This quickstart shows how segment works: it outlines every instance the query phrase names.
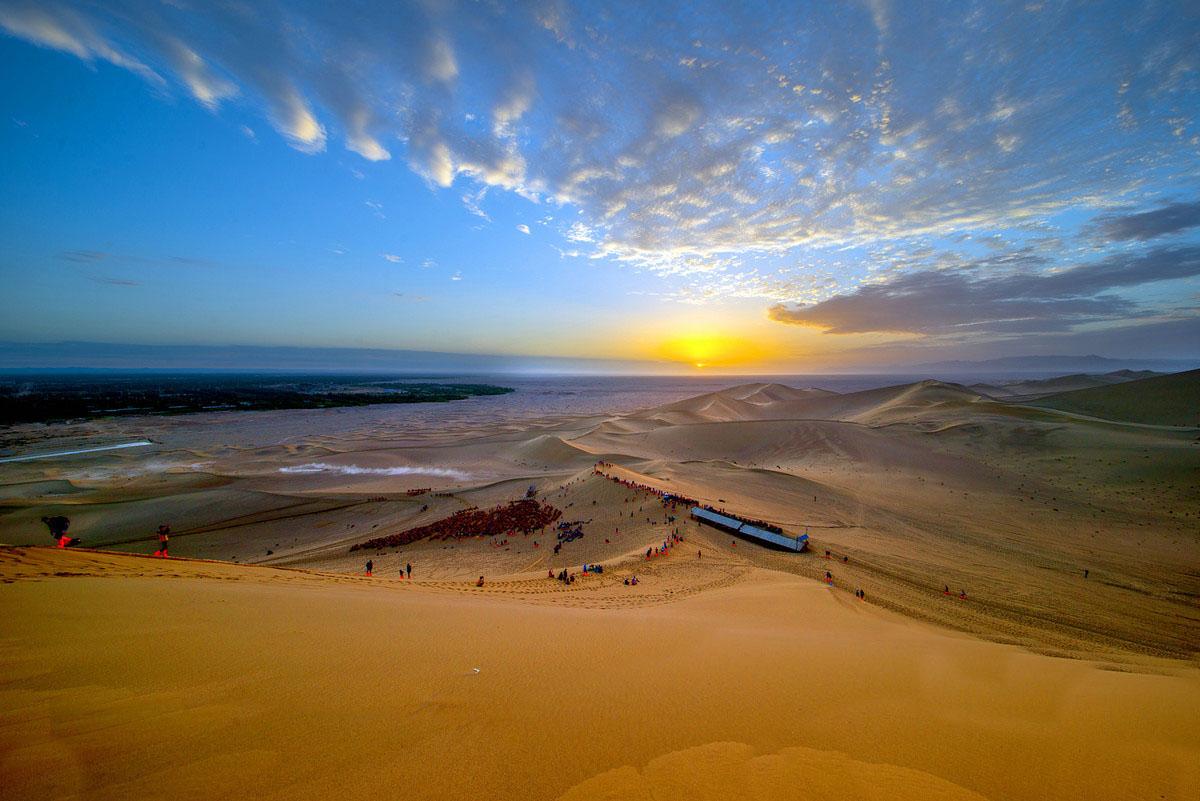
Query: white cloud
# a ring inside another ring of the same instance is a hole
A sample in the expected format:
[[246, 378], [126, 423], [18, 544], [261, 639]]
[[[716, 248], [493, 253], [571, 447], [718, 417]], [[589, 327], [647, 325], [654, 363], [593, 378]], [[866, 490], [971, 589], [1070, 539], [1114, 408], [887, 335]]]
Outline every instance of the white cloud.
[[461, 281], [463, 278], [461, 271], [456, 271], [450, 278], [450, 280], [455, 281]]
[[655, 127], [658, 134], [668, 138], [675, 138], [687, 132], [696, 122], [699, 118], [702, 110], [698, 104], [689, 98], [680, 97], [673, 100], [660, 111], [655, 122]]
[[132, 71], [156, 86], [165, 86], [165, 80], [151, 68], [116, 47], [97, 31], [91, 22], [81, 14], [53, 3], [13, 3], [0, 6], [0, 26], [12, 35], [45, 47], [69, 53], [89, 62], [98, 59]]
[[373, 136], [368, 131], [372, 118], [370, 112], [363, 107], [353, 112], [347, 121], [347, 129], [346, 148], [371, 161], [382, 161], [391, 159], [391, 153]]
[[415, 171], [437, 186], [445, 188], [453, 184], [456, 174], [456, 170], [449, 148], [446, 143], [439, 140], [426, 141], [424, 136], [410, 140], [410, 164]]
[[222, 100], [235, 96], [240, 92], [236, 85], [216, 74], [197, 52], [176, 38], [170, 37], [167, 43], [177, 71], [195, 99], [210, 110], [216, 110]]
[[588, 226], [582, 222], [576, 221], [570, 225], [564, 237], [572, 242], [583, 243], [591, 243], [595, 242], [595, 235], [593, 230]]
[[403, 263], [402, 257], [398, 255], [390, 253], [381, 254], [382, 258], [391, 263], [396, 264]]
[[461, 199], [465, 209], [470, 213], [483, 219], [490, 222], [491, 218], [482, 207], [482, 202], [486, 195], [488, 190], [488, 186], [484, 185], [477, 191], [473, 193], [466, 193], [462, 195]]
[[499, 138], [504, 138], [512, 135], [512, 127], [530, 108], [532, 104], [534, 87], [532, 78], [528, 73], [524, 73], [504, 91], [500, 101], [493, 110], [493, 133]]
[[458, 75], [458, 63], [452, 45], [444, 36], [439, 34], [433, 36], [428, 40], [424, 67], [428, 77], [438, 82], [447, 83], [453, 82]]
[[365, 135], [347, 137], [347, 148], [352, 151], [371, 161], [389, 160], [391, 155], [375, 138]]
[[520, 232], [529, 235], [531, 232], [529, 226], [525, 224], [517, 224], [516, 229]]
[[314, 153], [324, 151], [326, 143], [326, 130], [315, 117], [307, 102], [294, 87], [289, 86], [275, 99], [272, 115], [273, 124], [295, 149], [308, 153]]

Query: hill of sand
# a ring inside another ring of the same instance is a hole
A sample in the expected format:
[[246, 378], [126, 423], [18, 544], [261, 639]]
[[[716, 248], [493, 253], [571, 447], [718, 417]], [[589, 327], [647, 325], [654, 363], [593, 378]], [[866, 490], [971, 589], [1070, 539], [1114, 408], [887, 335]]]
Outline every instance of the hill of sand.
[[1055, 659], [938, 631], [792, 575], [745, 566], [731, 574], [737, 556], [710, 549], [698, 560], [689, 547], [653, 564], [638, 586], [575, 584], [510, 580], [474, 586], [93, 553], [27, 549], [0, 550], [5, 681], [0, 690], [0, 779], [16, 798], [364, 798], [392, 794], [429, 799], [768, 799], [1193, 798], [1200, 789], [1199, 671], [1172, 663], [1153, 663], [1154, 674], [1113, 671], [1085, 661]]
[[819, 389], [797, 389], [778, 384], [755, 383], [737, 386], [729, 389], [702, 395], [628, 416], [629, 420], [648, 420], [673, 424], [683, 424], [695, 422], [711, 422], [770, 418], [788, 415], [795, 406], [808, 401], [835, 396], [835, 393]]
[[[535, 420], [524, 426], [460, 420], [462, 435], [392, 437], [385, 431], [294, 431], [278, 445], [157, 446], [7, 466], [0, 487], [0, 543], [48, 543], [41, 515], [66, 514], [85, 545], [115, 552], [0, 549], [0, 665], [0, 783], [21, 798], [261, 795], [282, 798], [405, 794], [423, 798], [1193, 798], [1200, 789], [1200, 563], [1199, 430], [1130, 424], [996, 400], [965, 386], [928, 381], [849, 394], [755, 383], [625, 415]], [[555, 529], [493, 537], [471, 536], [351, 552], [351, 545], [523, 497], [531, 490], [585, 535], [559, 547]], [[681, 495], [811, 536], [806, 555], [774, 551], [693, 522], [645, 487]], [[1188, 375], [1105, 387], [1168, 403]], [[148, 558], [159, 522], [172, 525], [171, 560]], [[647, 559], [645, 551], [678, 534], [685, 540], [666, 555]], [[190, 424], [188, 443], [203, 439], [207, 417]], [[564, 569], [578, 574], [571, 586], [547, 577]], [[580, 573], [583, 563], [605, 565], [600, 575]]]
[[1026, 400], [1064, 392], [1105, 386], [1154, 377], [1161, 374], [1147, 370], [1138, 371], [1128, 370], [1120, 370], [1101, 374], [1091, 374], [1081, 373], [1042, 379], [1030, 379], [1006, 382], [999, 385], [972, 385], [971, 389], [993, 398], [1002, 398], [1006, 400], [1021, 399]]
[[1117, 421], [1157, 425], [1182, 426], [1200, 426], [1200, 369], [1186, 372], [1138, 380], [1111, 386], [1084, 389], [1048, 396], [1032, 402], [1035, 406]]

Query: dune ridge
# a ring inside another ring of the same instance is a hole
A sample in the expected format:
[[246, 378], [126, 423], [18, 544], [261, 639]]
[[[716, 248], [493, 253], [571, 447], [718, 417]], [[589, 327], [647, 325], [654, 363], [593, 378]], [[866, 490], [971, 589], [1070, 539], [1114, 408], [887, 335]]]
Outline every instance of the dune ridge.
[[1038, 407], [1082, 414], [1105, 419], [1155, 425], [1190, 427], [1200, 427], [1200, 369], [1187, 372], [1147, 378], [1108, 386], [1085, 388], [1056, 394], [1034, 400], [1029, 403]]

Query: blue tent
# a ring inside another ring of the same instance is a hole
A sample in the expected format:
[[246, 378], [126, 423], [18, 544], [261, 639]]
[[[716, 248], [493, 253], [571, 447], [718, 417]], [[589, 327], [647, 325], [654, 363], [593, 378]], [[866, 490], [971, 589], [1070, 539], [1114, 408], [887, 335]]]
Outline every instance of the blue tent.
[[729, 515], [722, 514], [702, 507], [692, 507], [691, 514], [694, 518], [732, 533], [776, 547], [795, 552], [802, 552], [807, 546], [808, 538], [807, 534], [794, 537], [769, 531], [760, 527], [747, 523]]

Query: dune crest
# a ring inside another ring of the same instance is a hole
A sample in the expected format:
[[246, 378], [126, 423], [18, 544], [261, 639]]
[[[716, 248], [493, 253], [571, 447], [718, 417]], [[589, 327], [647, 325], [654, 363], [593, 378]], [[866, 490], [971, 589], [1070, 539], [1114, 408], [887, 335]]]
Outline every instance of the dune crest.
[[842, 394], [819, 389], [797, 389], [777, 384], [745, 384], [630, 415], [625, 419], [656, 420], [671, 424], [797, 419], [837, 420], [873, 425], [916, 419], [927, 413], [955, 409], [988, 399], [965, 386], [933, 380]]

